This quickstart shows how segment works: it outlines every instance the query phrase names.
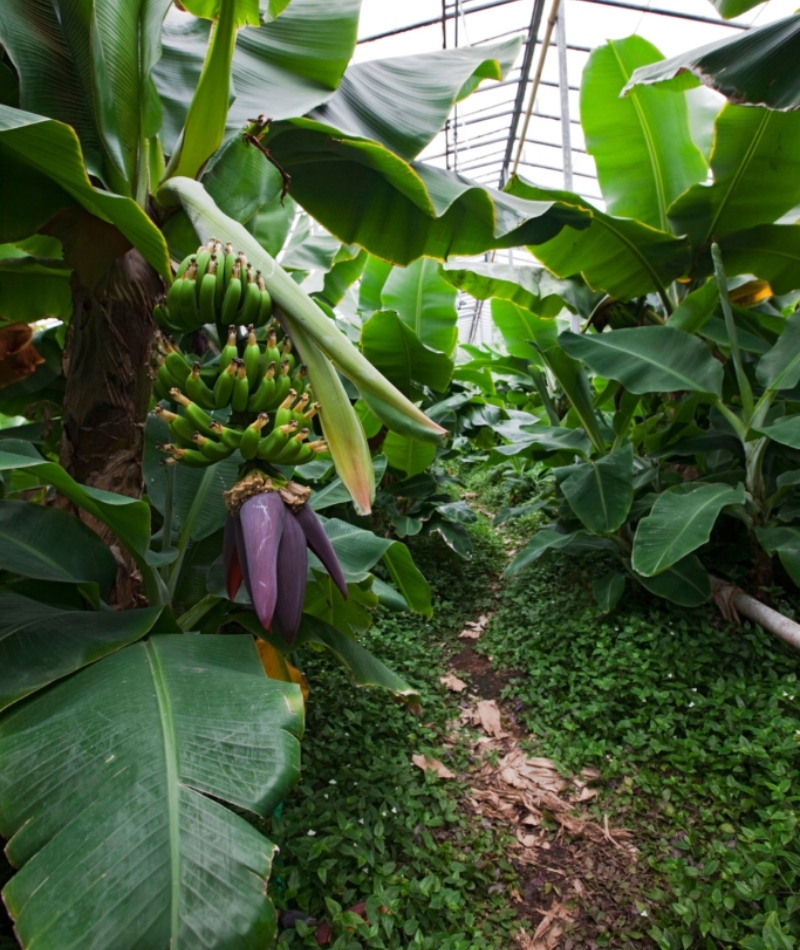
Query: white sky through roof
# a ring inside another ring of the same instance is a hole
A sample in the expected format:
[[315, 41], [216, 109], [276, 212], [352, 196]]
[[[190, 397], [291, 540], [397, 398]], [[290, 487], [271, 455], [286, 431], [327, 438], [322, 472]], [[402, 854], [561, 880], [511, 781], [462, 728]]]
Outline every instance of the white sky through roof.
[[[579, 90], [581, 74], [590, 50], [609, 40], [637, 34], [650, 41], [667, 57], [740, 33], [739, 29], [720, 19], [710, 1], [696, 0], [561, 0], [566, 32], [573, 190], [602, 206], [593, 159], [586, 152], [579, 122]], [[527, 39], [535, 0], [403, 0], [363, 0], [355, 62], [433, 51], [451, 47], [496, 42], [517, 35]], [[524, 52], [524, 46], [504, 84], [486, 81], [451, 114], [448, 131], [438, 135], [419, 158], [437, 166], [453, 168], [482, 184], [498, 188], [509, 138]], [[559, 60], [554, 31], [521, 157], [519, 172], [524, 177], [546, 187], [564, 188]], [[729, 23], [758, 26], [794, 13], [798, 0], [771, 0]], [[542, 51], [542, 43], [553, 0], [546, 0], [522, 112]], [[469, 335], [475, 309], [474, 302], [462, 299], [461, 340]], [[486, 313], [477, 327], [477, 341], [491, 337]], [[716, 94], [701, 89], [691, 95], [712, 97]], [[514, 255], [498, 252], [498, 260], [512, 259]], [[442, 11], [448, 16], [443, 34]], [[515, 140], [512, 161], [518, 148]]]

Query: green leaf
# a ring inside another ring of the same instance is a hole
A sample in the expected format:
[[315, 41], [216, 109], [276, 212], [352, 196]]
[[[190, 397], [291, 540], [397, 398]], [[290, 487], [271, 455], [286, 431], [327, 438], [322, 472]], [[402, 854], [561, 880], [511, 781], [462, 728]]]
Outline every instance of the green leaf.
[[0, 589], [0, 710], [31, 693], [143, 637], [151, 630], [161, 613], [160, 607], [137, 610], [96, 612], [64, 609], [35, 601], [6, 589]]
[[759, 361], [756, 371], [757, 380], [766, 388], [775, 391], [794, 388], [800, 381], [800, 312], [795, 312], [787, 319], [783, 332], [774, 345]]
[[739, 16], [758, 5], [766, 1], [764, 0], [710, 0], [721, 16], [725, 19], [731, 19]]
[[709, 575], [696, 555], [689, 555], [658, 575], [649, 577], [633, 573], [637, 580], [650, 592], [685, 607], [698, 607], [707, 601], [711, 594]]
[[714, 180], [712, 185], [696, 184], [685, 192], [668, 210], [675, 231], [689, 235], [694, 246], [698, 247], [713, 239], [775, 220], [800, 203], [800, 157], [795, 154], [793, 144], [800, 135], [800, 112], [779, 113], [766, 109], [726, 104], [716, 118], [714, 141], [710, 162]]
[[561, 532], [547, 528], [536, 533], [526, 547], [515, 556], [504, 572], [506, 576], [515, 574], [527, 567], [549, 550], [562, 550], [568, 547], [570, 543], [577, 539], [582, 532], [561, 533]]
[[[321, 489], [313, 491], [309, 503], [316, 512], [335, 505], [346, 504], [350, 501], [350, 495], [340, 478], [335, 477]], [[386, 469], [387, 461], [384, 455], [372, 457], [376, 484], [380, 482]]]
[[264, 893], [275, 847], [224, 802], [264, 817], [280, 803], [299, 776], [299, 736], [304, 719], [299, 687], [265, 678], [251, 636], [160, 636], [122, 649], [8, 711], [0, 722], [0, 823], [11, 862], [20, 869], [5, 888], [4, 897], [22, 944], [36, 944], [44, 950], [77, 946], [90, 950], [140, 948], [144, 933], [152, 946], [196, 947], [199, 932], [208, 946], [258, 950], [273, 940], [276, 913]]
[[506, 189], [512, 194], [533, 201], [559, 201], [588, 217], [588, 228], [585, 221], [581, 222], [582, 230], [574, 230], [574, 224], [545, 242], [527, 240], [531, 253], [558, 277], [565, 278], [580, 272], [589, 286], [622, 300], [656, 291], [665, 298], [667, 285], [688, 271], [690, 264], [690, 253], [687, 241], [633, 220], [613, 217], [600, 211], [574, 193], [539, 188], [514, 175]]
[[78, 138], [71, 128], [41, 116], [0, 105], [0, 160], [4, 168], [0, 189], [0, 200], [4, 209], [4, 219], [0, 229], [0, 241], [12, 241], [28, 236], [59, 210], [76, 202], [92, 214], [114, 225], [166, 280], [171, 280], [169, 257], [163, 236], [144, 211], [131, 199], [95, 189], [88, 178]]
[[395, 585], [411, 609], [428, 618], [432, 617], [433, 611], [430, 586], [415, 564], [407, 546], [397, 543], [387, 548], [383, 555], [383, 561]]
[[[195, 16], [213, 20], [221, 17], [221, 12], [224, 13], [227, 6], [232, 12], [232, 19], [237, 28], [248, 25], [257, 27], [261, 25], [259, 9], [259, 0], [185, 0], [182, 4], [186, 11]], [[270, 0], [273, 4], [276, 0]], [[273, 12], [273, 16], [278, 14]], [[286, 5], [285, 1], [282, 6]]]
[[405, 268], [396, 267], [391, 271], [382, 291], [382, 302], [385, 307], [395, 311], [406, 325], [411, 328], [422, 343], [452, 358], [458, 340], [456, 300], [457, 290], [440, 276], [437, 261], [422, 258]]
[[535, 365], [542, 365], [541, 350], [555, 345], [557, 340], [557, 322], [550, 317], [541, 317], [509, 300], [493, 299], [491, 305], [491, 311], [493, 322], [500, 331], [509, 354], [526, 360]]
[[362, 687], [379, 687], [404, 698], [413, 703], [419, 701], [419, 696], [416, 690], [358, 643], [340, 631], [316, 617], [304, 614], [297, 636], [297, 643], [315, 643], [324, 646], [334, 654], [351, 673], [356, 685]]
[[0, 471], [26, 469], [46, 483], [51, 485], [71, 501], [107, 525], [134, 555], [143, 555], [147, 549], [150, 537], [150, 512], [147, 503], [129, 497], [78, 484], [56, 463], [46, 461], [28, 445], [8, 440], [0, 446]]
[[630, 444], [600, 459], [579, 464], [559, 486], [575, 514], [590, 531], [599, 534], [607, 534], [615, 531], [626, 521], [633, 499], [633, 446]]
[[455, 102], [468, 96], [483, 79], [503, 80], [514, 63], [521, 45], [518, 37], [491, 45], [456, 48], [408, 56], [350, 64], [336, 93], [327, 103], [316, 110], [311, 117], [352, 137], [358, 137], [378, 142], [406, 160], [414, 159], [440, 132]]
[[393, 268], [391, 263], [369, 255], [362, 277], [359, 288], [359, 302], [358, 309], [363, 312], [372, 312], [382, 309], [383, 303], [381, 297], [383, 288]]
[[[237, 36], [232, 68], [233, 101], [228, 112], [228, 127], [240, 130], [253, 118], [265, 113], [275, 121], [305, 114], [330, 98], [338, 86], [355, 48], [361, 0], [293, 0], [279, 17], [256, 29], [243, 29]], [[204, 21], [170, 17], [164, 24], [162, 57], [153, 73], [164, 108], [164, 139], [166, 152], [171, 152], [183, 127], [188, 107], [198, 83], [204, 63], [211, 25]]]
[[390, 430], [383, 443], [382, 450], [386, 456], [390, 466], [403, 472], [410, 476], [420, 473], [426, 470], [436, 457], [436, 445], [415, 441]]
[[405, 395], [411, 396], [414, 383], [429, 387], [438, 392], [445, 392], [449, 385], [453, 370], [453, 362], [445, 353], [439, 352], [423, 344], [411, 327], [391, 311], [375, 312], [362, 326], [361, 335], [362, 350], [365, 356], [377, 369]]
[[609, 331], [599, 334], [579, 335], [567, 330], [559, 336], [559, 342], [566, 352], [589, 365], [591, 369], [603, 378], [619, 380], [629, 391], [639, 394], [683, 390], [721, 394], [723, 367], [711, 354], [701, 341], [687, 333], [667, 326], [645, 326], [636, 328]]
[[23, 501], [0, 500], [0, 570], [45, 581], [73, 583], [96, 582], [104, 596], [116, 578], [117, 566], [113, 555], [97, 534], [68, 512]]
[[626, 575], [622, 573], [607, 573], [593, 582], [592, 591], [594, 597], [602, 614], [607, 614], [614, 610], [624, 593], [626, 582]]
[[367, 263], [368, 255], [366, 251], [360, 250], [356, 246], [348, 247], [342, 246], [331, 268], [325, 276], [321, 296], [332, 306], [336, 306], [343, 300], [348, 289], [360, 278]]
[[796, 585], [800, 586], [800, 529], [792, 526], [780, 526], [769, 528], [756, 528], [756, 534], [759, 542], [766, 552], [772, 554], [777, 553], [784, 567]]
[[18, 256], [0, 257], [0, 319], [30, 323], [47, 317], [68, 320], [72, 311], [72, 296], [70, 283], [71, 271], [62, 261], [41, 259], [21, 254]]
[[[542, 359], [558, 381], [576, 414], [580, 420], [596, 451], [602, 454], [605, 450], [605, 444], [594, 409], [591, 388], [588, 378], [579, 362], [574, 359], [558, 344], [541, 350]], [[561, 338], [557, 341], [561, 344]]]
[[161, 26], [170, 0], [117, 0], [113, 3], [89, 0], [65, 11], [57, 0], [44, 0], [33, 6], [23, 0], [6, 0], [0, 25], [0, 41], [21, 77], [21, 108], [57, 120], [75, 130], [81, 141], [89, 170], [111, 189], [130, 196], [137, 190], [139, 170], [146, 170], [146, 163], [138, 163], [141, 141], [156, 134], [160, 121], [160, 107], [150, 73], [160, 53]]
[[[213, 155], [205, 169], [202, 177], [203, 185], [222, 211], [239, 222], [248, 222], [261, 208], [268, 217], [280, 216], [278, 210], [283, 208], [278, 199], [282, 188], [282, 178], [277, 168], [265, 159], [260, 151], [245, 142], [241, 136], [234, 136]], [[270, 252], [276, 254], [281, 250], [282, 242]], [[274, 201], [277, 208], [264, 209]]]
[[348, 599], [344, 598], [328, 574], [314, 569], [307, 585], [303, 608], [306, 613], [322, 620], [350, 636], [356, 636], [367, 631], [373, 622], [372, 613], [378, 605], [378, 598], [371, 590], [371, 577], [358, 584], [348, 584]]
[[800, 227], [793, 225], [765, 224], [730, 235], [720, 240], [720, 247], [724, 257], [726, 274], [730, 277], [740, 274], [752, 274], [769, 282], [775, 295], [783, 295], [800, 287]]
[[676, 564], [709, 540], [712, 529], [722, 509], [729, 505], [744, 504], [745, 494], [743, 485], [735, 487], [721, 483], [695, 484], [683, 485], [660, 494], [648, 515], [640, 521], [634, 539], [632, 555], [632, 565], [637, 574], [649, 577], [659, 574]]
[[[674, 80], [673, 86], [683, 89], [701, 82], [736, 103], [746, 103], [778, 110], [795, 109], [800, 105], [800, 79], [796, 71], [797, 39], [800, 34], [800, 17], [794, 15], [698, 48], [636, 71], [625, 91], [637, 84]], [[719, 0], [724, 3], [736, 3], [738, 0]]]
[[[669, 318], [667, 325], [674, 329], [682, 330], [688, 333], [694, 333], [700, 331], [719, 306], [719, 290], [715, 279], [711, 279], [697, 289], [687, 295]], [[728, 262], [726, 256], [726, 267]]]
[[800, 414], [796, 414], [782, 417], [768, 426], [761, 426], [759, 431], [764, 435], [780, 443], [796, 449], [800, 449]]
[[531, 311], [538, 317], [556, 317], [565, 306], [573, 312], [587, 315], [591, 312], [594, 295], [578, 280], [559, 280], [544, 268], [524, 265], [514, 266], [488, 262], [477, 262], [466, 265], [462, 262], [440, 264], [440, 273], [445, 280], [479, 300], [492, 298], [510, 301], [523, 311]]
[[707, 171], [706, 162], [691, 137], [686, 99], [667, 90], [636, 86], [626, 98], [620, 98], [621, 91], [637, 68], [663, 59], [661, 52], [639, 35], [620, 40], [613, 40], [593, 51], [584, 69], [580, 93], [581, 119], [588, 153], [594, 157], [599, 182], [608, 214], [634, 219], [665, 232], [670, 229], [666, 211], [670, 204], [690, 186], [705, 179]]

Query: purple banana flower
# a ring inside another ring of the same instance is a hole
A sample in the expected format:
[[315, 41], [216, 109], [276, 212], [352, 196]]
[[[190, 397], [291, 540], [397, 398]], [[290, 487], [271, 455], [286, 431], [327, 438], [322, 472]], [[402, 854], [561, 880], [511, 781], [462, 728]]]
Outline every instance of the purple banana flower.
[[347, 585], [335, 552], [318, 517], [307, 504], [296, 511], [286, 505], [277, 491], [267, 491], [249, 498], [242, 504], [238, 514], [229, 514], [225, 525], [223, 541], [223, 559], [228, 597], [233, 601], [243, 581], [259, 620], [266, 630], [273, 629], [289, 643], [293, 643], [301, 620], [306, 586], [308, 562], [307, 548], [310, 547], [326, 568], [344, 597], [347, 598]]

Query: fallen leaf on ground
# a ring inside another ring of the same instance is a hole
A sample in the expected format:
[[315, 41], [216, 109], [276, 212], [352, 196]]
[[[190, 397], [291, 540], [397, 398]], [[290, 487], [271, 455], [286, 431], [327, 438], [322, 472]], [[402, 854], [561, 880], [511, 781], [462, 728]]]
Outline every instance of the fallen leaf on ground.
[[499, 708], [494, 700], [481, 700], [476, 707], [476, 711], [481, 725], [486, 733], [491, 736], [500, 737], [503, 733]]
[[476, 640], [480, 638], [482, 632], [480, 628], [473, 628], [467, 627], [459, 634], [459, 638], [464, 639], [472, 639]]
[[440, 778], [444, 779], [455, 778], [455, 774], [449, 770], [446, 766], [438, 760], [430, 757], [417, 754], [412, 757], [412, 762], [418, 767], [424, 771], [433, 771]]
[[440, 677], [440, 683], [450, 690], [456, 692], [461, 692], [467, 688], [467, 684], [456, 676], [454, 673], [449, 673], [445, 676]]

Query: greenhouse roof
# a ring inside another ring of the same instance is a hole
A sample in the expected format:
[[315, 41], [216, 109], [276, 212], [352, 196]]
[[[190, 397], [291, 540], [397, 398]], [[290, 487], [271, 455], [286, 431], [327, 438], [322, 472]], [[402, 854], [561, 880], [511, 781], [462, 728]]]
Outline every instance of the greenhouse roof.
[[[579, 88], [582, 71], [592, 49], [608, 40], [638, 33], [656, 46], [668, 57], [793, 13], [797, 0], [772, 0], [731, 21], [722, 20], [707, 0], [503, 0], [406, 0], [402, 3], [388, 3], [384, 0], [363, 0], [356, 61], [363, 61], [471, 45], [490, 45], [518, 37], [523, 41], [513, 67], [503, 82], [484, 81], [475, 93], [454, 108], [445, 128], [420, 156], [422, 161], [456, 170], [482, 184], [501, 188], [515, 167], [522, 176], [544, 186], [570, 189], [602, 205], [593, 159], [586, 152], [579, 119]], [[464, 299], [460, 322], [462, 339], [482, 339], [480, 308]], [[701, 87], [695, 94], [698, 98], [715, 96]]]

